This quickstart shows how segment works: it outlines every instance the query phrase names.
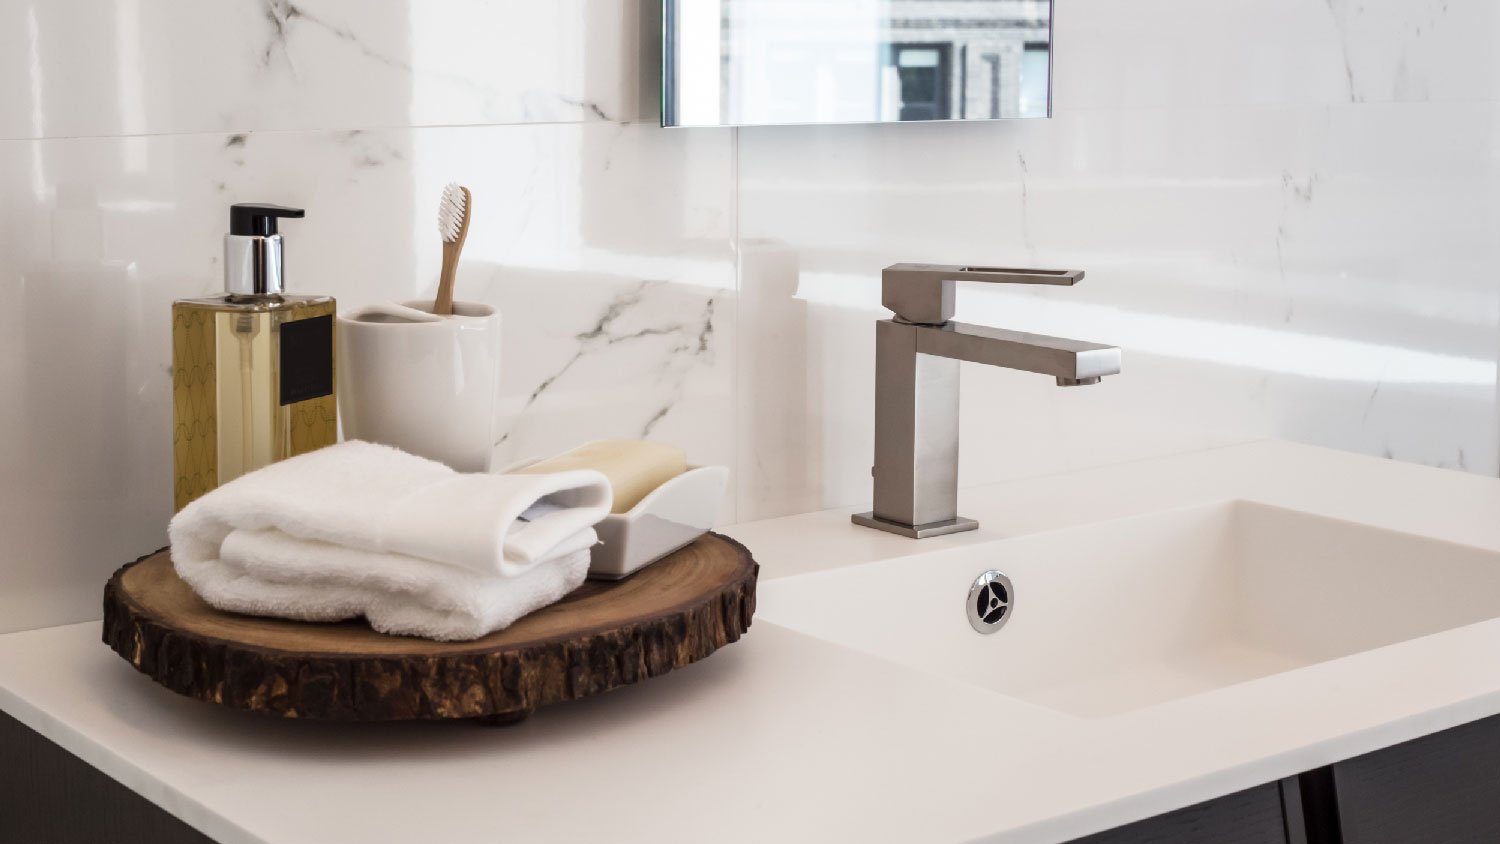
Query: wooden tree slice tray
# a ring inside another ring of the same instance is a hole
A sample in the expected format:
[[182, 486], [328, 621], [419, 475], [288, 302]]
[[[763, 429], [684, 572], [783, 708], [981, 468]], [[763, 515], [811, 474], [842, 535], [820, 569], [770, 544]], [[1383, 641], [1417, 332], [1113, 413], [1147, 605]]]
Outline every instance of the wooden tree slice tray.
[[122, 567], [112, 577], [104, 592], [103, 641], [138, 669], [174, 692], [218, 705], [286, 717], [345, 721], [483, 718], [499, 724], [516, 721], [540, 706], [604, 692], [686, 666], [737, 640], [751, 626], [758, 566], [742, 544], [711, 532], [620, 582], [589, 581], [559, 602], [525, 617], [506, 629], [469, 642], [448, 643], [377, 633], [364, 622], [308, 623], [232, 614], [209, 607], [175, 574], [167, 548]]

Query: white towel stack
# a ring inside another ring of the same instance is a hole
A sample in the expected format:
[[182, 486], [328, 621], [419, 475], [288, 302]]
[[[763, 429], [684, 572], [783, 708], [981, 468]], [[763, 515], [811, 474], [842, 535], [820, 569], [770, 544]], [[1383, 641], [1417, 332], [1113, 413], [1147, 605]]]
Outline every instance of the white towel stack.
[[352, 441], [279, 462], [228, 483], [189, 504], [172, 520], [169, 531], [176, 571], [208, 604], [227, 611], [311, 621], [331, 621], [364, 616], [376, 630], [448, 641], [476, 639], [563, 597], [584, 581], [596, 535], [592, 527], [610, 511], [611, 491], [606, 476], [588, 469], [539, 475], [460, 474], [441, 464], [381, 445]]

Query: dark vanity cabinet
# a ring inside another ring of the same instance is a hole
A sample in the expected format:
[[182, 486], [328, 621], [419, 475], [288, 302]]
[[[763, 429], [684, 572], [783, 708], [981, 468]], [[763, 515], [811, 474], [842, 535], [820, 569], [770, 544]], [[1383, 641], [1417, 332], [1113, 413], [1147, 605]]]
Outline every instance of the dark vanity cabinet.
[[1280, 783], [1271, 783], [1077, 840], [1071, 844], [1289, 844]]
[[1500, 841], [1500, 716], [1495, 716], [1332, 765], [1342, 844], [1493, 844]]
[[4, 712], [0, 712], [0, 844], [215, 844], [209, 838]]
[[1495, 716], [1268, 784], [1081, 839], [1071, 844], [1500, 844], [1500, 716]]

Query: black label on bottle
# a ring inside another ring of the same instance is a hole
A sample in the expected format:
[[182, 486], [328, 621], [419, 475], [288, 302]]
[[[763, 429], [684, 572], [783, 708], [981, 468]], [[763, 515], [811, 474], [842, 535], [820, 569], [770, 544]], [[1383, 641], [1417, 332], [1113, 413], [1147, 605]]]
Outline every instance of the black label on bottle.
[[333, 315], [324, 315], [282, 323], [280, 329], [280, 404], [284, 406], [329, 395], [333, 393]]

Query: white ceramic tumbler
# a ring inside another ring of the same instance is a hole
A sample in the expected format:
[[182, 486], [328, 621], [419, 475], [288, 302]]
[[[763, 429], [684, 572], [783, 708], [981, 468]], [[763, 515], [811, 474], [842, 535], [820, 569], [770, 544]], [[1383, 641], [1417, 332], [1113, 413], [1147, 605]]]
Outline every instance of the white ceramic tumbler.
[[365, 307], [340, 316], [338, 328], [339, 355], [338, 398], [344, 437], [385, 444], [447, 464], [460, 472], [488, 471], [497, 428], [501, 346], [501, 316], [493, 306], [455, 301], [453, 316], [433, 316], [431, 300]]

